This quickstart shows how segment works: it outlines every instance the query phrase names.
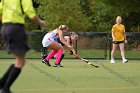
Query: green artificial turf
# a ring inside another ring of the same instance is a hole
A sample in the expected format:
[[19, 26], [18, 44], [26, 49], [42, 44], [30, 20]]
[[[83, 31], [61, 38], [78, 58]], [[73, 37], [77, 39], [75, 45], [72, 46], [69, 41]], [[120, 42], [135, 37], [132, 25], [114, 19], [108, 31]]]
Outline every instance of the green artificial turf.
[[[109, 61], [101, 61], [93, 62], [93, 64], [99, 65], [99, 68], [95, 68], [86, 63], [82, 62], [78, 60], [63, 60], [62, 65], [65, 67], [61, 68], [49, 67], [44, 64], [39, 60], [27, 60], [27, 63], [18, 79], [16, 81], [13, 85], [12, 88], [13, 93], [139, 93], [140, 89], [140, 62], [138, 61], [129, 61], [129, 62], [125, 64], [120, 61], [118, 61], [114, 64], [110, 64]], [[0, 60], [0, 77], [3, 74], [9, 65], [13, 60]], [[51, 60], [50, 63], [53, 64], [55, 60]]]
[[[109, 49], [107, 52], [106, 50], [107, 54], [105, 52], [105, 50], [96, 50], [92, 49], [94, 50], [79, 50], [77, 51], [77, 55], [78, 55], [84, 58], [88, 58], [92, 59], [90, 58], [95, 59], [105, 59], [105, 56], [107, 56], [107, 59], [109, 59], [109, 54], [110, 56]], [[133, 51], [128, 50], [127, 52], [126, 50], [126, 58], [129, 59], [140, 59], [139, 54], [140, 56], [140, 51], [132, 50]], [[31, 51], [27, 52], [26, 58], [41, 58], [41, 56], [42, 52], [37, 52], [33, 50], [29, 50]], [[8, 55], [8, 53], [4, 50], [0, 50], [0, 58], [14, 58], [13, 55]], [[121, 55], [119, 50], [117, 50], [115, 54], [115, 58], [121, 58]], [[65, 57], [66, 58], [73, 58], [73, 56], [69, 55], [68, 50], [64, 49], [66, 50]]]

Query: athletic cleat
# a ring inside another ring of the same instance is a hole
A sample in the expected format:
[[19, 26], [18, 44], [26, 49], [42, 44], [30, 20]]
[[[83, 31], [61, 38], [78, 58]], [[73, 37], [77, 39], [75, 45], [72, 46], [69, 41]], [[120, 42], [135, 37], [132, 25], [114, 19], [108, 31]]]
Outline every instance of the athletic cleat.
[[126, 59], [124, 59], [122, 63], [127, 63], [129, 61]]
[[112, 59], [110, 62], [111, 63], [115, 63], [115, 60]]
[[3, 88], [0, 92], [1, 93], [13, 93], [9, 90], [3, 90]]
[[0, 82], [0, 90], [2, 90], [3, 86], [2, 82], [1, 84]]
[[95, 68], [98, 68], [100, 66], [96, 66], [94, 65]]
[[44, 59], [43, 58], [42, 63], [43, 63], [49, 66], [50, 66], [52, 65], [48, 62], [50, 61], [47, 61]]
[[55, 64], [52, 66], [57, 67], [64, 67], [60, 64]]

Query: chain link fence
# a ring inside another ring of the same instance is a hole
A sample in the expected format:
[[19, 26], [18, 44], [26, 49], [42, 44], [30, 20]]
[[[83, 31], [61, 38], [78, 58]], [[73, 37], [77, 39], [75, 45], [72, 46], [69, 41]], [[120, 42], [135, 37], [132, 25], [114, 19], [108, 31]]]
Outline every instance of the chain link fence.
[[[74, 47], [76, 51], [77, 55], [78, 55], [84, 58], [93, 59], [110, 59], [110, 54], [112, 46], [111, 39], [111, 35], [110, 33], [102, 32], [78, 32], [79, 36], [78, 40], [75, 42]], [[28, 36], [28, 42], [31, 49], [27, 54], [26, 58], [37, 59], [41, 58], [42, 52], [42, 46], [41, 42], [43, 37], [47, 32], [38, 32], [34, 31], [32, 32], [27, 32]], [[130, 32], [125, 34], [127, 34], [128, 43], [125, 45], [126, 57], [126, 58], [131, 59], [140, 59], [140, 33], [134, 33]], [[2, 59], [15, 58], [11, 55], [8, 55], [6, 51], [5, 52], [4, 43], [2, 38], [0, 35], [0, 59]], [[118, 50], [116, 51], [115, 58], [121, 58], [120, 52], [118, 47]], [[67, 49], [65, 49], [66, 51], [65, 58], [73, 58], [73, 56], [69, 55]], [[47, 52], [49, 52], [48, 50]]]

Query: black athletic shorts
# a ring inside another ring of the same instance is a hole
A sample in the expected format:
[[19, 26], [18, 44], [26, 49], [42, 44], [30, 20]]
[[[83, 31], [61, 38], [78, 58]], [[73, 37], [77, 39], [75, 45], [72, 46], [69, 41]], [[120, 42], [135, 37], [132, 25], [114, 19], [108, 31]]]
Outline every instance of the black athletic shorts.
[[65, 45], [60, 41], [60, 40], [58, 37], [55, 41], [63, 46]]
[[124, 43], [124, 41], [113, 41], [113, 44], [119, 44]]
[[9, 54], [10, 53], [18, 55], [21, 55], [26, 53], [29, 49], [28, 45], [27, 44], [27, 35], [26, 35], [24, 30], [24, 26], [25, 25], [21, 24], [6, 23], [2, 25], [1, 32], [3, 38], [5, 43], [5, 47]]

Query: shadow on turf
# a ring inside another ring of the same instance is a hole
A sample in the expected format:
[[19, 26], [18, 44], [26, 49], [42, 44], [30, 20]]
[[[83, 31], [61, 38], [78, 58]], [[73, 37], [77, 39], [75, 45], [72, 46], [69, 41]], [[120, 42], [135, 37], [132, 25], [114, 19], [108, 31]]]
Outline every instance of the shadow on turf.
[[131, 79], [127, 77], [122, 74], [121, 74], [116, 71], [112, 69], [108, 66], [107, 66], [102, 63], [98, 64], [100, 65], [100, 67], [106, 70], [110, 73], [123, 80], [125, 80], [125, 81], [133, 86], [137, 86], [138, 84], [138, 83]]
[[41, 69], [32, 63], [29, 63], [28, 65], [39, 72], [40, 73], [44, 74], [45, 76], [49, 77], [53, 80], [57, 82], [63, 86], [67, 86], [68, 85], [67, 82], [64, 81], [58, 77], [48, 72]]
[[[63, 86], [65, 87], [69, 85], [68, 84], [66, 81], [64, 81], [58, 77], [48, 72], [41, 69], [32, 63], [29, 63], [28, 65], [39, 72], [40, 73], [44, 74], [44, 75], [49, 77], [53, 80], [57, 82]], [[71, 93], [76, 93], [76, 91], [72, 91]]]
[[[131, 79], [127, 77], [122, 74], [121, 74], [116, 71], [112, 69], [108, 66], [107, 66], [102, 62], [101, 62], [97, 65], [101, 66], [99, 67], [102, 68], [106, 70], [110, 73], [123, 80], [125, 80], [125, 81], [133, 86], [137, 86], [138, 84], [138, 83]], [[83, 66], [87, 68], [88, 67], [89, 69], [89, 66], [87, 65]], [[91, 66], [90, 68], [92, 68]]]

